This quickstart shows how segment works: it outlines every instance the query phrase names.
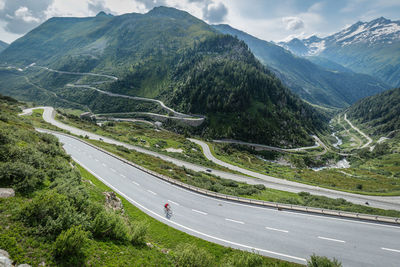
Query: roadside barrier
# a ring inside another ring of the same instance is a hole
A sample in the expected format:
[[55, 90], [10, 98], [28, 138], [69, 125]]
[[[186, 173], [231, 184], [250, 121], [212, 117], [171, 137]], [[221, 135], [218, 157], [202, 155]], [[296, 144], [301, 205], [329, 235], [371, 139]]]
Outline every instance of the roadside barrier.
[[37, 128], [38, 130], [63, 135], [77, 140], [115, 158], [140, 170], [172, 184], [191, 191], [215, 198], [220, 199], [237, 202], [245, 204], [275, 208], [279, 210], [287, 210], [326, 215], [347, 218], [363, 220], [400, 225], [400, 218], [358, 213], [326, 209], [302, 206], [282, 203], [271, 202], [228, 195], [215, 192], [189, 185], [171, 178], [147, 169], [103, 149], [81, 139], [71, 135], [51, 130]]

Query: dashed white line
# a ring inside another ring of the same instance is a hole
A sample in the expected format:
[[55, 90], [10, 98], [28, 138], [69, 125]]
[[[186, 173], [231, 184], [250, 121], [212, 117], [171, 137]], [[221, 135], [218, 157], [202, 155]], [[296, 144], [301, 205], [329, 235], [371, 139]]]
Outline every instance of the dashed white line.
[[108, 166], [104, 163], [101, 164], [105, 167]]
[[158, 194], [150, 190], [147, 190], [148, 192], [154, 195], [156, 195]]
[[122, 174], [120, 174], [121, 177], [126, 178], [126, 176]]
[[331, 241], [343, 243], [346, 243], [346, 241], [336, 239], [330, 238], [319, 236], [317, 237], [320, 239]]
[[240, 224], [244, 224], [244, 222], [239, 221], [231, 219], [225, 218], [226, 221], [229, 221]]
[[132, 183], [138, 186], [140, 185], [136, 182], [132, 181]]
[[205, 215], [207, 215], [207, 213], [193, 209], [191, 210], [194, 212], [195, 212]]
[[166, 200], [169, 202], [175, 205], [179, 206], [181, 205], [171, 200]]
[[112, 168], [110, 168], [111, 171], [116, 172], [116, 170]]
[[270, 254], [284, 257], [303, 262], [308, 261], [304, 258], [298, 257], [282, 253], [267, 250], [235, 242], [214, 236], [201, 232], [173, 221], [169, 220], [139, 203], [134, 200], [109, 183], [93, 171], [88, 168], [76, 158], [74, 160], [92, 174], [109, 187], [116, 191], [122, 196], [133, 204], [159, 218], [159, 219], [175, 225], [197, 234], [225, 243], [231, 244], [232, 245], [239, 246], [246, 249], [253, 250]]
[[394, 252], [400, 253], [400, 250], [393, 249], [381, 247], [383, 248], [380, 249], [384, 250]]
[[93, 159], [97, 162], [99, 162], [99, 160], [97, 159]]
[[268, 227], [264, 227], [269, 230], [282, 232], [287, 233], [290, 231], [279, 229]]

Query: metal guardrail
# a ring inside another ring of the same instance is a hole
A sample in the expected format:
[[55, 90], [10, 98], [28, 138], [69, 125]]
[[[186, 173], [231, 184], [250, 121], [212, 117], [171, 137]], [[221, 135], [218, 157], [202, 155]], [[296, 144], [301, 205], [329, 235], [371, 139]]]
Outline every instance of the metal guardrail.
[[400, 218], [382, 216], [351, 212], [326, 209], [311, 207], [288, 204], [252, 199], [246, 198], [223, 194], [192, 186], [163, 175], [147, 169], [141, 166], [131, 162], [112, 153], [74, 136], [60, 132], [44, 129], [39, 129], [44, 131], [51, 132], [69, 137], [75, 139], [88, 145], [119, 160], [155, 177], [191, 191], [215, 198], [247, 204], [275, 208], [279, 210], [288, 210], [319, 214], [347, 218], [365, 220], [377, 222], [397, 224], [400, 225]]

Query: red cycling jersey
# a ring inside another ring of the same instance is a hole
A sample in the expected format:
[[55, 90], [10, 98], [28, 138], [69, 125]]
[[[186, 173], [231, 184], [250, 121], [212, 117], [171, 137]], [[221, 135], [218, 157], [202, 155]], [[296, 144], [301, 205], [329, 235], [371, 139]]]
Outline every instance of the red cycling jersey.
[[167, 203], [163, 206], [167, 209], [169, 208], [169, 204]]

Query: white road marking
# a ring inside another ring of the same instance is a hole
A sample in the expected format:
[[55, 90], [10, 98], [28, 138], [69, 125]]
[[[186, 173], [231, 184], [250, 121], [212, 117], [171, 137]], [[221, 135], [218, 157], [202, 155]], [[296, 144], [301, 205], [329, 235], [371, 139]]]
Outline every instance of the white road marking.
[[97, 162], [99, 162], [99, 160], [97, 159], [93, 159]]
[[207, 215], [207, 213], [193, 209], [191, 210], [194, 212], [195, 212], [205, 215]]
[[92, 158], [92, 155], [89, 154], [88, 157], [91, 158]]
[[116, 172], [116, 170], [112, 168], [110, 168], [111, 171]]
[[150, 190], [147, 190], [148, 192], [154, 195], [156, 195], [158, 194]]
[[317, 237], [320, 239], [331, 241], [343, 243], [346, 243], [346, 241], [336, 239], [330, 238], [319, 236]]
[[126, 176], [122, 174], [120, 174], [121, 177], [126, 178]]
[[132, 183], [138, 186], [141, 186], [136, 182], [132, 181]]
[[101, 164], [105, 167], [108, 166], [104, 163]]
[[[359, 221], [350, 219], [345, 219], [326, 216], [320, 215], [314, 215], [312, 214], [293, 211], [278, 211], [278, 210], [271, 207], [265, 206], [267, 207], [261, 207], [249, 204], [233, 202], [234, 201], [228, 201], [219, 199], [219, 201], [225, 203], [233, 205], [246, 207], [254, 209], [264, 210], [268, 210], [273, 212], [286, 213], [291, 214], [295, 216], [302, 216], [318, 218], [326, 220], [342, 221], [350, 223], [370, 225], [383, 227], [388, 228], [392, 228], [399, 229], [399, 226], [383, 224], [376, 223], [370, 222]], [[209, 199], [217, 199], [213, 197], [201, 194], [185, 189], [173, 184], [170, 184], [173, 186], [177, 189], [197, 196]]]
[[224, 219], [227, 221], [229, 221], [234, 222], [240, 224], [244, 224], [244, 222], [239, 221], [226, 218]]
[[269, 227], [264, 227], [269, 230], [282, 232], [287, 233], [290, 231], [278, 229]]
[[166, 200], [169, 202], [175, 205], [179, 206], [181, 205], [171, 200]]
[[109, 187], [115, 191], [127, 200], [137, 207], [150, 213], [159, 218], [160, 221], [164, 221], [170, 224], [173, 224], [196, 234], [222, 242], [228, 244], [244, 248], [244, 249], [253, 251], [253, 250], [287, 258], [303, 262], [307, 262], [308, 261], [304, 258], [293, 256], [286, 254], [281, 253], [267, 250], [246, 245], [231, 241], [217, 237], [201, 232], [168, 219], [164, 217], [164, 214], [161, 215], [147, 208], [134, 200], [106, 181], [94, 172], [88, 168], [78, 160], [74, 158], [74, 162], [75, 161], [102, 182]]
[[400, 253], [400, 250], [393, 249], [381, 247], [383, 248], [380, 249], [388, 251], [396, 252]]

